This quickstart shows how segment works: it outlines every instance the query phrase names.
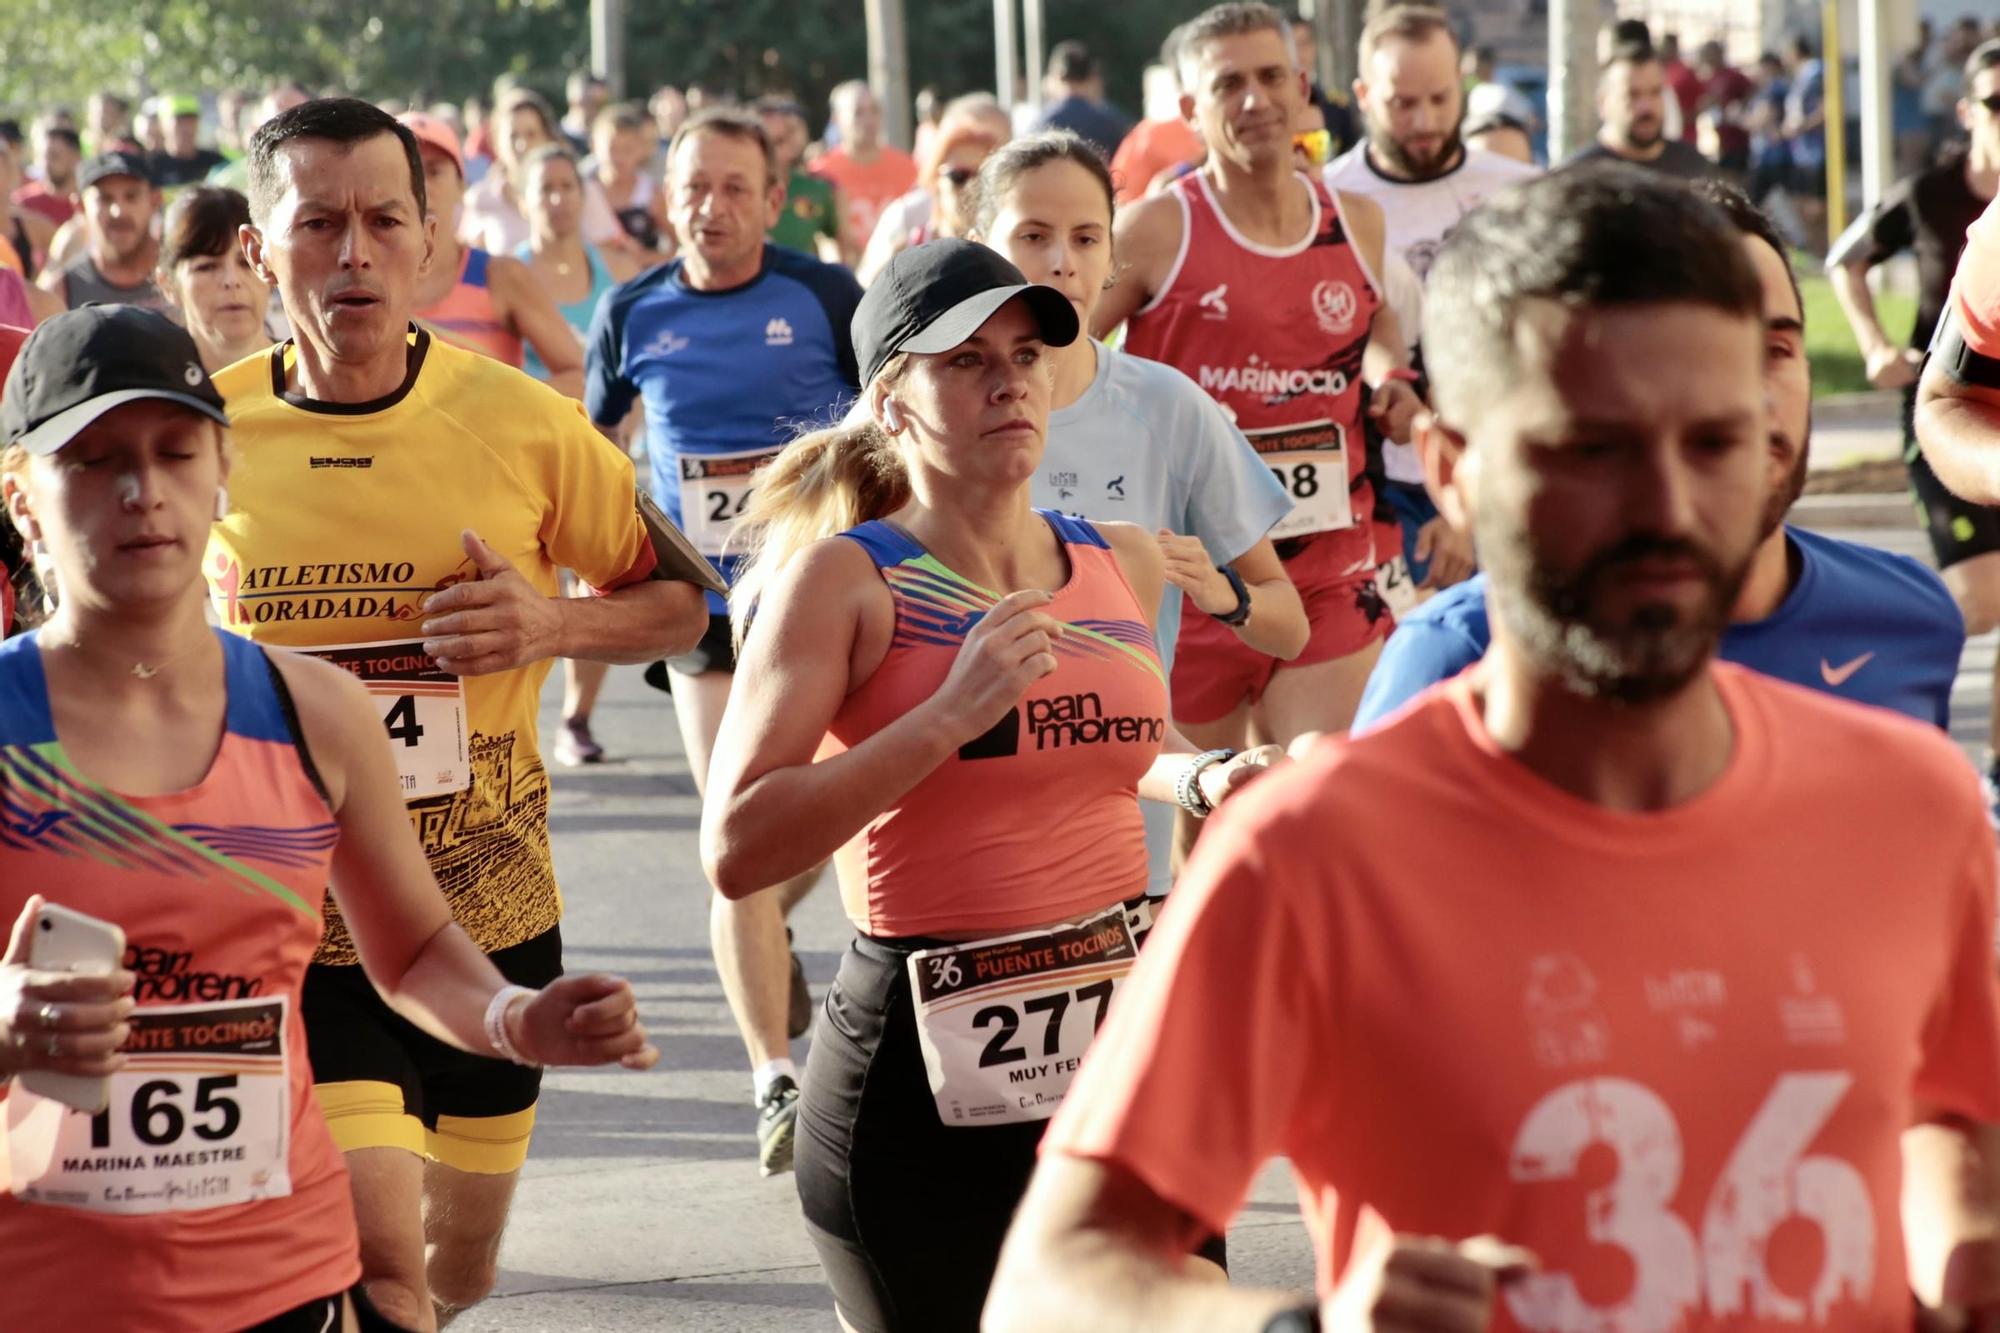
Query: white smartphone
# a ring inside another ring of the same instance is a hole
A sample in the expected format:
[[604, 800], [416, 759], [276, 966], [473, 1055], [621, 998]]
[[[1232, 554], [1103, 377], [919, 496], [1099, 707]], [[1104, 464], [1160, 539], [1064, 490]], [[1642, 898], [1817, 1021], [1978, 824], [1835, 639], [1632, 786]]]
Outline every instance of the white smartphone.
[[[125, 936], [120, 926], [56, 904], [44, 902], [31, 928], [29, 966], [35, 970], [66, 971], [88, 975], [108, 975], [119, 968], [125, 952]], [[26, 1070], [16, 1080], [26, 1089], [91, 1114], [103, 1109], [109, 1100], [109, 1079], [65, 1074], [44, 1070]]]

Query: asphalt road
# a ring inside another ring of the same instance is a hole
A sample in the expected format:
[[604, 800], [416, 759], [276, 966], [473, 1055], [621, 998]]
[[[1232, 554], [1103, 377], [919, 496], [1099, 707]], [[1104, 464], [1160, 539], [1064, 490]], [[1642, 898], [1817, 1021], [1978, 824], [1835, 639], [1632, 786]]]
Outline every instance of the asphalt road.
[[[598, 713], [595, 732], [614, 760], [586, 770], [556, 770], [552, 822], [557, 864], [567, 897], [566, 950], [571, 968], [613, 969], [632, 978], [666, 1058], [653, 1073], [557, 1073], [547, 1082], [538, 1129], [503, 1252], [498, 1294], [453, 1325], [466, 1330], [797, 1330], [834, 1328], [831, 1305], [800, 1223], [790, 1176], [761, 1181], [755, 1168], [748, 1072], [708, 954], [705, 883], [696, 856], [697, 804], [665, 697], [642, 685], [637, 669], [615, 670]], [[1311, 1282], [1310, 1253], [1283, 1169], [1268, 1170], [1230, 1240], [1235, 1280], [1305, 1290]], [[829, 883], [801, 905], [794, 922], [798, 949], [817, 996], [830, 978], [848, 934]], [[1973, 752], [1985, 742], [1995, 641], [1991, 635], [1968, 645], [1955, 700], [1954, 734]], [[1914, 529], [1889, 528], [1839, 533], [1921, 555], [1924, 543]], [[553, 679], [542, 719], [545, 738], [555, 721]]]

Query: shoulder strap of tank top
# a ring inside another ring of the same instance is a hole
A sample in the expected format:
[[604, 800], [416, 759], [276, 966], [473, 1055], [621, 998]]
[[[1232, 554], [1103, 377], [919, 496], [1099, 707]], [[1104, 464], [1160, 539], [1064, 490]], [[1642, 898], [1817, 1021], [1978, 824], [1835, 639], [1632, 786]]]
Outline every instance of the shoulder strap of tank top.
[[226, 726], [228, 731], [252, 740], [290, 743], [292, 735], [272, 684], [263, 649], [241, 636], [216, 628], [215, 632], [223, 648], [228, 698]]
[[1109, 544], [1098, 529], [1086, 519], [1061, 513], [1057, 511], [1037, 508], [1035, 512], [1049, 522], [1059, 539], [1067, 545], [1109, 549]]
[[268, 651], [261, 651], [270, 686], [300, 765], [311, 784], [330, 809], [332, 804], [330, 796], [314, 760], [297, 710], [294, 698], [275, 660]]
[[924, 548], [912, 536], [895, 525], [883, 520], [873, 520], [843, 532], [839, 535], [855, 542], [865, 549], [878, 568], [892, 567], [924, 553]]
[[461, 285], [483, 288], [488, 287], [488, 266], [491, 255], [482, 248], [468, 246], [466, 250], [466, 257], [459, 281]]
[[0, 746], [24, 746], [48, 743], [56, 739], [46, 686], [35, 633], [31, 631], [0, 643]]

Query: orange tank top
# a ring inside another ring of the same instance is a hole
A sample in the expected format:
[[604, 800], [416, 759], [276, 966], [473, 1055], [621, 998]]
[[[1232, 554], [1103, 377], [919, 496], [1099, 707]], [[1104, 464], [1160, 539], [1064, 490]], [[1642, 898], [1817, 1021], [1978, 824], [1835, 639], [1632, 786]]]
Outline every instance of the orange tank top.
[[492, 300], [489, 284], [489, 266], [493, 256], [481, 248], [463, 246], [458, 280], [442, 300], [417, 314], [418, 319], [436, 330], [449, 341], [517, 368], [522, 367], [524, 350], [521, 338], [500, 318]]
[[350, 1286], [359, 1276], [358, 1244], [346, 1171], [316, 1104], [298, 1002], [305, 969], [321, 937], [321, 910], [338, 826], [297, 739], [292, 702], [262, 649], [221, 631], [228, 696], [226, 730], [209, 772], [193, 789], [157, 797], [121, 796], [79, 773], [56, 735], [35, 634], [0, 644], [0, 914], [14, 922], [30, 893], [122, 926], [137, 1003], [126, 1068], [112, 1079], [109, 1107], [93, 1117], [9, 1084], [0, 1098], [0, 1245], [9, 1273], [0, 1287], [0, 1328], [141, 1328], [177, 1333], [246, 1327]]
[[[889, 937], [966, 932], [1000, 933], [1071, 918], [1143, 893], [1148, 875], [1137, 783], [1159, 753], [1167, 731], [1167, 692], [1153, 633], [1112, 549], [1089, 522], [1039, 510], [1063, 544], [1071, 574], [1045, 611], [1069, 627], [1057, 645], [1058, 669], [1032, 685], [1018, 705], [989, 732], [966, 745], [862, 830], [835, 856], [845, 901], [863, 933]], [[876, 520], [842, 534], [867, 550], [894, 596], [896, 623], [890, 650], [875, 673], [848, 697], [833, 721], [822, 755], [856, 746], [938, 691], [969, 632], [999, 596], [953, 573], [899, 526]]]

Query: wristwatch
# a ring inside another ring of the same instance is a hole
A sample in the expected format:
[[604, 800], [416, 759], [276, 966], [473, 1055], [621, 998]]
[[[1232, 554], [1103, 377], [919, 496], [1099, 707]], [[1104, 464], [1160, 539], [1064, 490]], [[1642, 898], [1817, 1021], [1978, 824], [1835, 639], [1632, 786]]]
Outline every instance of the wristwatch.
[[1323, 1327], [1318, 1307], [1314, 1305], [1305, 1305], [1283, 1311], [1274, 1316], [1263, 1326], [1261, 1333], [1320, 1333]]
[[1252, 609], [1250, 595], [1242, 577], [1230, 566], [1222, 565], [1216, 567], [1232, 587], [1238, 599], [1235, 608], [1225, 613], [1210, 613], [1215, 620], [1232, 627], [1240, 627], [1250, 620]]

